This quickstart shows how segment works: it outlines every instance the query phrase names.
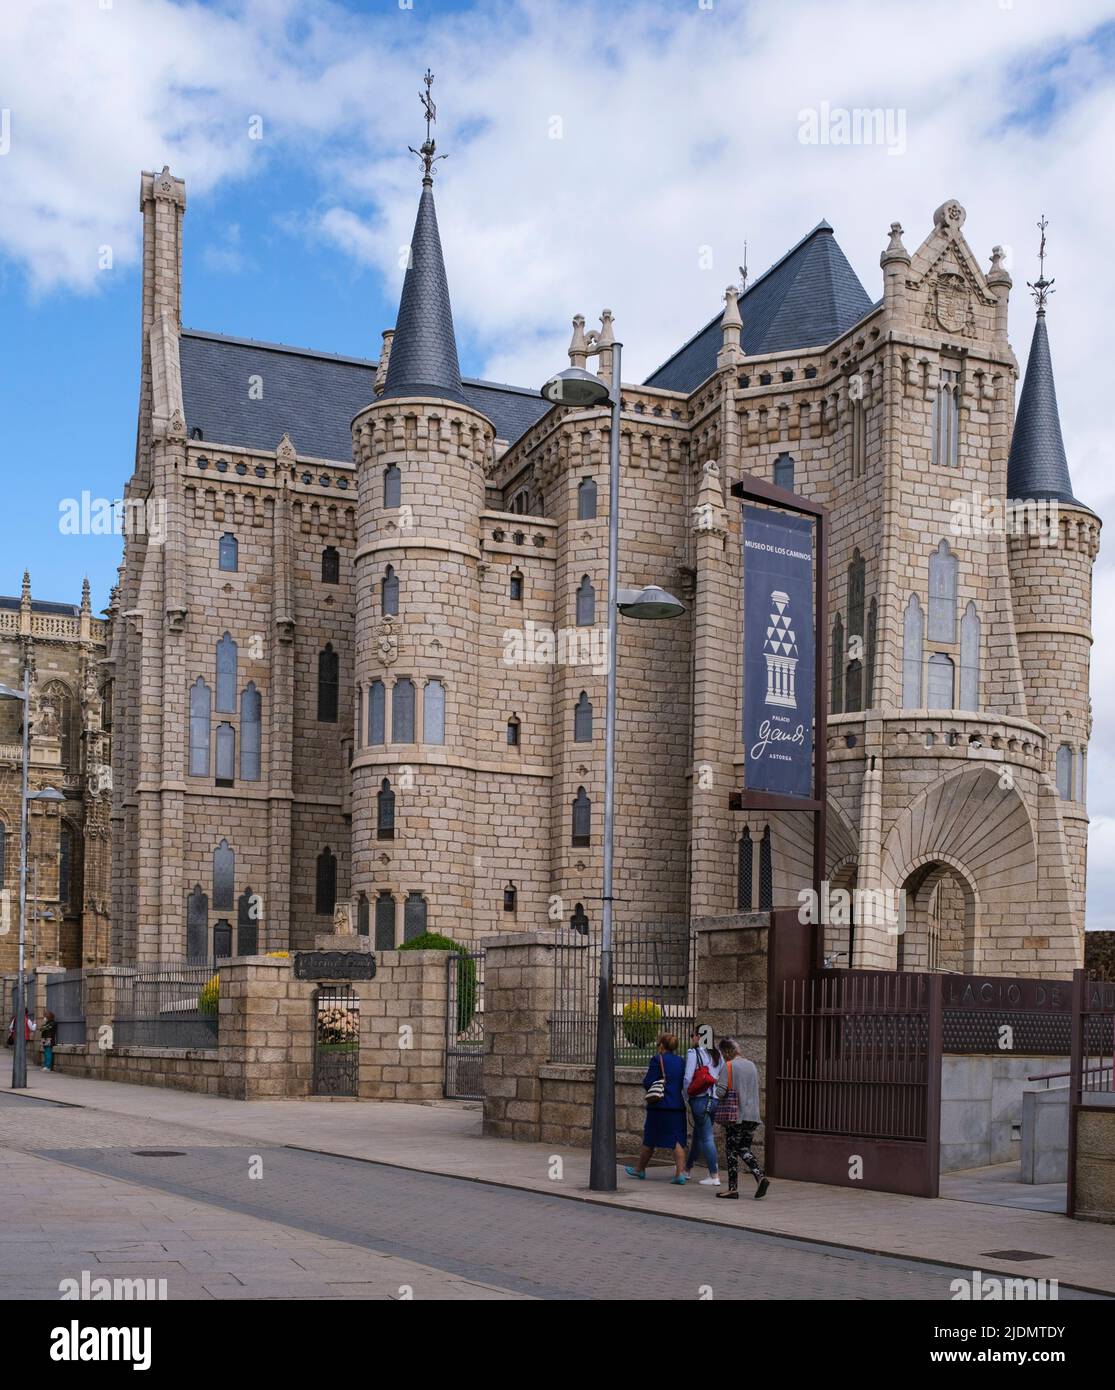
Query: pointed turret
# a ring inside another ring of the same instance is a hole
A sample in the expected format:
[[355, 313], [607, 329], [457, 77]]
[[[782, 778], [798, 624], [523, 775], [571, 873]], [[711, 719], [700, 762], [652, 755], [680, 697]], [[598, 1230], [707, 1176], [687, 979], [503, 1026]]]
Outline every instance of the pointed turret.
[[423, 160], [425, 169], [417, 214], [382, 398], [432, 397], [465, 403], [460, 374], [450, 298], [433, 195], [434, 142], [429, 130], [434, 111], [427, 92], [427, 140], [418, 153]]
[[1055, 281], [1045, 279], [1044, 268], [1047, 223], [1044, 214], [1038, 225], [1041, 231], [1039, 279], [1029, 285], [1037, 306], [1036, 319], [1022, 392], [1016, 415], [1008, 465], [1007, 496], [1012, 499], [1043, 499], [1083, 506], [1074, 496], [1063, 442], [1045, 318], [1048, 299]]
[[1021, 397], [1016, 416], [1008, 466], [1007, 494], [1012, 499], [1048, 499], [1070, 504], [1083, 505], [1074, 498], [1060, 423], [1044, 307], [1038, 308]]

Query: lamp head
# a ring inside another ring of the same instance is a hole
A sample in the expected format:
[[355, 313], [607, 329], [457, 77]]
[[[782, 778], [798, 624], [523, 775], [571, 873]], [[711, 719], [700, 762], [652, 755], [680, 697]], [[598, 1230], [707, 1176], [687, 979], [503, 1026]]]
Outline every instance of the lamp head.
[[541, 396], [552, 404], [585, 408], [607, 403], [611, 398], [610, 388], [604, 380], [582, 368], [571, 367], [561, 371], [547, 381], [541, 389]]
[[628, 602], [621, 599], [617, 606], [620, 612], [627, 617], [646, 620], [653, 620], [677, 617], [686, 611], [684, 605], [677, 599], [659, 586], [649, 585], [637, 592]]

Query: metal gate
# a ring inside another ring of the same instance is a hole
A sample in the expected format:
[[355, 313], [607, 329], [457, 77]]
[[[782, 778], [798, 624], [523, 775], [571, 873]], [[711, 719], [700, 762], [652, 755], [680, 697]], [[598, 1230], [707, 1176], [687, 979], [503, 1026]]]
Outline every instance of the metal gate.
[[886, 971], [818, 970], [810, 967], [815, 956], [809, 928], [799, 924], [794, 913], [775, 912], [771, 935], [769, 990], [766, 1156], [768, 1169], [777, 1177], [925, 1196], [938, 1194], [942, 1003], [938, 976]]
[[483, 984], [484, 952], [451, 952], [446, 960], [447, 986], [445, 1095], [449, 1098], [482, 1100], [484, 1096], [483, 1071]]
[[47, 977], [46, 992], [46, 1008], [54, 1014], [57, 1029], [56, 1040], [58, 1044], [85, 1044], [85, 1011], [84, 970], [72, 969]]
[[350, 985], [319, 986], [313, 997], [314, 1021], [313, 1074], [312, 1091], [315, 1096], [356, 1096], [358, 1092], [359, 1064], [359, 997]]

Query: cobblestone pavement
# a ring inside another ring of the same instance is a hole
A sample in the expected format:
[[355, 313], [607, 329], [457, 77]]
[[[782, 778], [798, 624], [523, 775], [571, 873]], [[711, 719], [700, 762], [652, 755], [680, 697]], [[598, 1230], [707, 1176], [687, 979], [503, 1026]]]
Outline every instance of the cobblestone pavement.
[[[660, 1216], [652, 1212], [583, 1205], [560, 1198], [261, 1143], [229, 1143], [229, 1137], [147, 1118], [7, 1099], [0, 1100], [0, 1159], [4, 1174], [0, 1203], [7, 1255], [0, 1257], [0, 1297], [53, 1297], [62, 1278], [82, 1271], [167, 1279], [170, 1297], [405, 1297], [408, 1285], [417, 1297], [698, 1298], [704, 1290], [714, 1297], [760, 1299], [944, 1299], [960, 1270]], [[170, 1157], [136, 1153], [143, 1148], [170, 1152]]]

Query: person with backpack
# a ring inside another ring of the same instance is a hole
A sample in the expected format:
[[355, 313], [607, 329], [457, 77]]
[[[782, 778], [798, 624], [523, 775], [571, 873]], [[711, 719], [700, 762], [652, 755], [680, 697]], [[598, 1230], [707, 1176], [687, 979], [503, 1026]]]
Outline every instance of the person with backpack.
[[716, 1193], [717, 1198], [738, 1199], [738, 1171], [740, 1160], [749, 1169], [757, 1184], [755, 1199], [762, 1199], [769, 1189], [769, 1182], [751, 1149], [752, 1138], [760, 1122], [759, 1086], [757, 1069], [751, 1061], [741, 1056], [740, 1044], [733, 1038], [720, 1039], [719, 1045], [724, 1061], [716, 1087], [717, 1100], [715, 1123], [723, 1125], [728, 1176], [728, 1190]]
[[701, 1157], [707, 1166], [708, 1176], [700, 1180], [700, 1185], [720, 1186], [716, 1140], [713, 1129], [713, 1116], [716, 1104], [716, 1085], [722, 1066], [721, 1052], [715, 1047], [703, 1047], [702, 1038], [711, 1035], [711, 1030], [699, 1026], [694, 1028], [686, 1058], [684, 1085], [693, 1121], [692, 1139], [685, 1166], [685, 1176], [691, 1179], [694, 1163]]
[[687, 1180], [683, 1170], [687, 1132], [684, 1089], [684, 1065], [677, 1053], [678, 1040], [676, 1034], [664, 1033], [659, 1037], [657, 1050], [651, 1060], [642, 1084], [646, 1093], [646, 1117], [642, 1144], [637, 1165], [625, 1167], [626, 1174], [632, 1178], [645, 1179], [647, 1166], [655, 1148], [671, 1149], [676, 1169], [670, 1183], [683, 1185]]

